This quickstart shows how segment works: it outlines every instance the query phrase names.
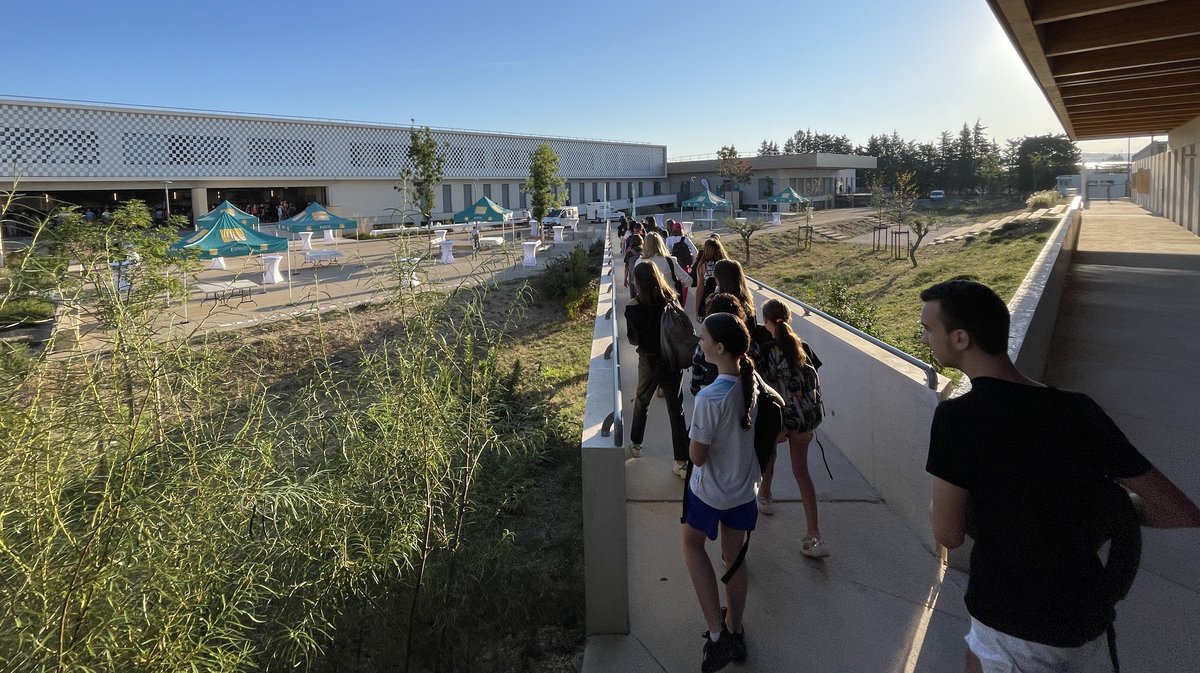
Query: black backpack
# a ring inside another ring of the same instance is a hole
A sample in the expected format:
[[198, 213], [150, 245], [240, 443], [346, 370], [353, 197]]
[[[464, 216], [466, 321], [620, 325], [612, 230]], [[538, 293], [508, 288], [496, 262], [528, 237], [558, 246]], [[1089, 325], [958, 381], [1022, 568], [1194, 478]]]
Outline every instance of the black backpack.
[[691, 268], [694, 260], [691, 249], [688, 245], [686, 236], [681, 236], [679, 240], [673, 245], [670, 252], [672, 256], [676, 258], [684, 269]]
[[659, 354], [662, 368], [677, 372], [692, 366], [692, 361], [699, 339], [691, 319], [677, 302], [672, 300], [664, 307], [660, 320], [660, 335]]
[[1125, 598], [1133, 583], [1139, 567], [1142, 547], [1140, 500], [1115, 481], [1106, 480], [1093, 503], [1097, 526], [1092, 540], [1098, 551], [1106, 541], [1109, 547], [1104, 569], [1103, 584], [1099, 587], [1109, 604], [1109, 621], [1106, 633], [1108, 648], [1114, 673], [1120, 672], [1115, 633], [1116, 604]]

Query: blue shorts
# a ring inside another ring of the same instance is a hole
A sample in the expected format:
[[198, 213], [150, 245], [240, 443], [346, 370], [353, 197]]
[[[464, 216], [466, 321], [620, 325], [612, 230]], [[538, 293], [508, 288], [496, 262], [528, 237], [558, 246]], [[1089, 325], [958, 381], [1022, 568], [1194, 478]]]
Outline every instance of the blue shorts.
[[731, 528], [743, 531], [751, 531], [755, 529], [758, 513], [757, 500], [753, 498], [746, 503], [726, 510], [718, 510], [705, 503], [689, 489], [686, 495], [686, 508], [685, 513], [686, 523], [690, 526], [705, 533], [710, 540], [716, 540], [718, 532], [718, 523], [722, 523]]

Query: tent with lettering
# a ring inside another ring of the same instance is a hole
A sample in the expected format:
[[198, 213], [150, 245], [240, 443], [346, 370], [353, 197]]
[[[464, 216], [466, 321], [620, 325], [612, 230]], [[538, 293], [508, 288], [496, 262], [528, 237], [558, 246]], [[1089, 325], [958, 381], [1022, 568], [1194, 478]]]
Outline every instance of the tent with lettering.
[[[289, 243], [286, 238], [270, 235], [251, 228], [241, 222], [233, 215], [227, 212], [221, 212], [215, 220], [208, 224], [199, 225], [199, 229], [170, 246], [168, 253], [173, 256], [184, 257], [190, 254], [195, 254], [201, 259], [211, 259], [219, 257], [235, 257], [289, 252]], [[287, 256], [287, 277], [289, 300], [292, 296], [291, 261], [290, 252]]]
[[357, 229], [358, 225], [357, 221], [336, 216], [331, 213], [319, 203], [313, 202], [303, 211], [292, 217], [278, 223], [278, 229], [290, 232], [344, 230]]
[[222, 214], [228, 214], [243, 224], [255, 226], [260, 224], [260, 219], [256, 216], [252, 215], [241, 210], [227, 200], [225, 200], [210, 212], [196, 219], [196, 228], [211, 227]]

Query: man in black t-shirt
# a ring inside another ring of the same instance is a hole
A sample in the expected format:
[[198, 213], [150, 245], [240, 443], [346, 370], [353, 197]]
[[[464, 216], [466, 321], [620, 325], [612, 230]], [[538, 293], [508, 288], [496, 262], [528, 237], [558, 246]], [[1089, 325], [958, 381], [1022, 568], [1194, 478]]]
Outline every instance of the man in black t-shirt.
[[1009, 314], [1004, 302], [986, 286], [972, 281], [953, 280], [930, 287], [921, 294], [923, 338], [940, 364], [961, 369], [971, 379], [972, 391], [939, 404], [933, 419], [927, 470], [933, 477], [932, 525], [937, 542], [952, 549], [964, 542], [969, 500], [975, 541], [965, 602], [971, 616], [966, 671], [1092, 671], [1104, 661], [1103, 635], [1113, 616], [1111, 603], [1097, 590], [1104, 573], [1093, 534], [1096, 503], [1106, 481], [1115, 480], [1145, 500], [1145, 524], [1160, 527], [1200, 527], [1200, 509], [1136, 450], [1102, 409], [1087, 396], [1047, 387], [1020, 374], [1007, 354]]

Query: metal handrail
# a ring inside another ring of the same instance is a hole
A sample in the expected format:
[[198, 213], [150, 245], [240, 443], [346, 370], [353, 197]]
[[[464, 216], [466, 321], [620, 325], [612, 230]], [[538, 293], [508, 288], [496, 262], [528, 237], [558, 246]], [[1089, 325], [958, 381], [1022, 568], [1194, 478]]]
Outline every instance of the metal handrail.
[[937, 390], [938, 376], [934, 366], [846, 323], [796, 298], [751, 277], [747, 276], [746, 280], [758, 286], [760, 290], [764, 290], [775, 294], [803, 308], [806, 315], [815, 314], [831, 322], [919, 368], [926, 372], [927, 386], [932, 390]]
[[611, 357], [613, 365], [613, 401], [612, 424], [615, 448], [623, 446], [623, 411], [620, 370], [618, 326], [618, 319], [616, 314], [617, 300], [615, 258], [612, 247], [611, 222], [605, 222], [605, 252], [611, 276], [611, 303], [607, 317], [610, 321], [611, 327]]

